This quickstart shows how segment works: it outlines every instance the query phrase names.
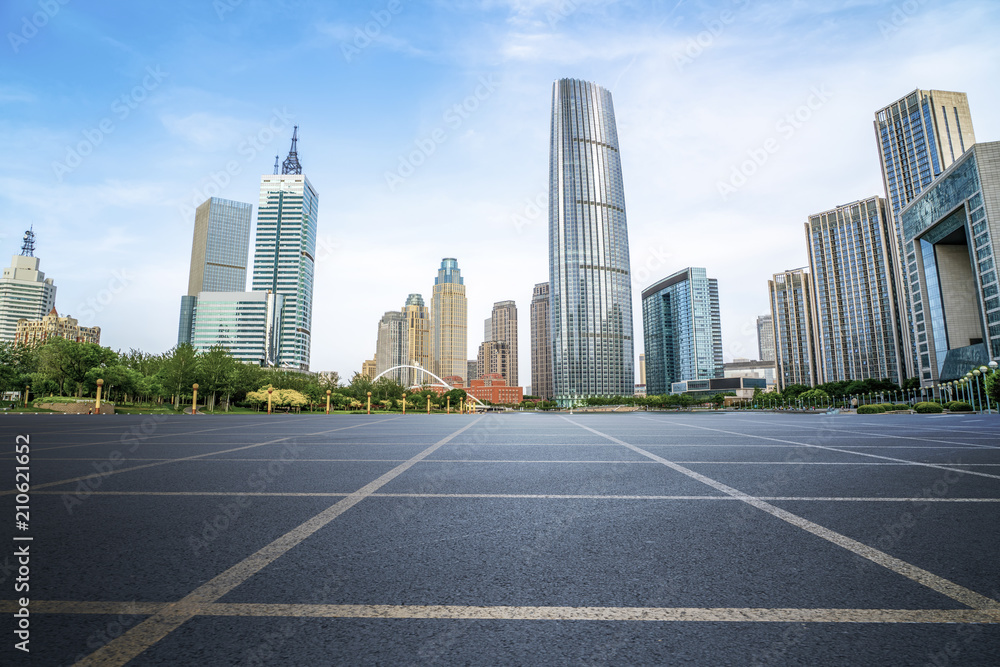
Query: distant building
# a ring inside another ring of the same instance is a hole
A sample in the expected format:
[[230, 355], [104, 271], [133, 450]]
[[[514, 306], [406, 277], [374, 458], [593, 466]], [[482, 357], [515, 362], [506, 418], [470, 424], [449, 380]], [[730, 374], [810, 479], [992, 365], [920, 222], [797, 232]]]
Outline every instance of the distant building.
[[516, 303], [512, 300], [507, 300], [494, 303], [491, 317], [489, 319], [492, 334], [489, 340], [504, 345], [506, 350], [506, 363], [502, 373], [509, 386], [518, 386], [518, 323]]
[[479, 377], [479, 363], [478, 359], [467, 360], [467, 376], [469, 380], [476, 379]]
[[772, 316], [770, 314], [762, 315], [757, 318], [757, 328], [759, 359], [763, 361], [775, 362], [775, 342]]
[[440, 377], [452, 376], [461, 377], [468, 374], [467, 337], [467, 301], [465, 285], [456, 258], [444, 258], [434, 283], [431, 301], [432, 355], [433, 372]]
[[377, 376], [376, 364], [376, 360], [374, 357], [373, 359], [364, 361], [362, 365], [361, 376], [366, 378], [373, 379]]
[[635, 385], [635, 391], [634, 396], [646, 396], [647, 388], [645, 384], [640, 383]]
[[922, 387], [962, 378], [970, 370], [1000, 357], [1000, 286], [997, 279], [997, 245], [1000, 241], [1000, 142], [977, 143], [960, 157], [901, 212], [904, 242], [915, 251], [908, 256], [907, 274], [915, 278], [911, 294], [917, 338], [918, 369]]
[[776, 387], [777, 379], [776, 365], [774, 361], [762, 361], [743, 359], [736, 359], [731, 362], [724, 363], [723, 368], [725, 378], [735, 378], [742, 377], [764, 379], [766, 382], [766, 390], [771, 391]]
[[484, 322], [484, 342], [487, 341], [493, 340], [492, 318], [486, 318]]
[[718, 285], [717, 280], [708, 278], [704, 268], [688, 268], [671, 275], [642, 291], [642, 299], [647, 389], [649, 395], [660, 395], [668, 392], [672, 383], [685, 380], [706, 379], [722, 377], [723, 356]]
[[497, 404], [520, 404], [523, 399], [523, 388], [518, 386], [508, 386], [502, 375], [498, 373], [491, 373], [472, 381], [466, 391], [470, 394], [484, 403]]
[[38, 271], [40, 259], [34, 256], [34, 234], [31, 229], [24, 234], [21, 254], [13, 256], [10, 267], [4, 268], [0, 282], [0, 341], [15, 341], [19, 319], [40, 320], [55, 307], [56, 287], [51, 278], [45, 278], [45, 273]]
[[812, 299], [810, 285], [810, 277], [807, 267], [775, 274], [768, 284], [775, 338], [777, 378], [778, 391], [782, 391], [788, 386], [794, 384], [813, 386], [817, 383], [816, 357]]
[[639, 384], [645, 386], [646, 382], [646, 373], [645, 354], [639, 354]]
[[281, 315], [284, 304], [284, 296], [265, 292], [241, 292], [199, 292], [192, 331], [191, 344], [197, 352], [206, 352], [215, 346], [225, 347], [234, 358], [242, 362], [274, 367], [279, 363], [281, 338], [280, 333]]
[[[429, 310], [424, 304], [421, 294], [410, 294], [407, 299], [403, 308], [403, 312], [406, 318], [408, 364], [431, 370], [431, 326]], [[407, 385], [421, 384], [432, 381], [431, 377], [420, 371], [413, 369], [407, 369]]]
[[511, 364], [510, 351], [507, 343], [492, 340], [484, 342], [480, 345], [477, 358], [477, 368], [475, 377], [480, 378], [494, 374], [507, 375]]
[[182, 297], [178, 334], [178, 344], [191, 343], [197, 297], [200, 292], [243, 292], [246, 288], [246, 276], [249, 254], [249, 244], [252, 204], [211, 197], [196, 208], [187, 294]]
[[552, 360], [552, 341], [550, 333], [550, 297], [549, 282], [534, 285], [530, 309], [530, 315], [531, 379], [531, 395], [537, 396], [548, 401], [554, 396]]
[[32, 320], [22, 319], [18, 321], [15, 338], [15, 343], [22, 345], [29, 345], [35, 343], [42, 343], [51, 337], [58, 337], [77, 342], [100, 344], [100, 327], [80, 327], [78, 321], [70, 316], [60, 317], [54, 307], [51, 311], [39, 320]]
[[810, 268], [812, 302], [814, 309], [817, 384], [847, 380], [888, 379], [900, 385], [904, 379], [906, 350], [901, 330], [907, 324], [896, 319], [907, 310], [897, 302], [897, 292], [892, 222], [887, 214], [884, 199], [874, 196], [810, 216], [805, 224]]
[[737, 399], [751, 399], [756, 389], [766, 391], [766, 383], [764, 379], [758, 378], [736, 377], [738, 378], [719, 378], [683, 381], [672, 383], [670, 394], [686, 394], [704, 398], [709, 398], [720, 393], [734, 393]]
[[[402, 311], [389, 311], [384, 314], [379, 323], [377, 337], [376, 368], [376, 374], [379, 375], [395, 367], [407, 364], [409, 359], [407, 317]], [[389, 372], [383, 376], [407, 386], [410, 375], [409, 369], [398, 368]]]

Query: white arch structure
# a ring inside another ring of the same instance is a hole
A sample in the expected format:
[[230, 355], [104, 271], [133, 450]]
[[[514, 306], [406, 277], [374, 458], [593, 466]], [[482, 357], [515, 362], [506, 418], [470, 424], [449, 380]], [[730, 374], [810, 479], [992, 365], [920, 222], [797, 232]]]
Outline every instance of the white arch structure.
[[[404, 364], [392, 367], [375, 376], [372, 380], [373, 383], [388, 373], [398, 369], [407, 368], [419, 370], [425, 373], [438, 381], [437, 383], [429, 386], [439, 386], [449, 390], [455, 388], [436, 375], [424, 368], [420, 366]], [[466, 390], [466, 395], [484, 408], [489, 407]]]

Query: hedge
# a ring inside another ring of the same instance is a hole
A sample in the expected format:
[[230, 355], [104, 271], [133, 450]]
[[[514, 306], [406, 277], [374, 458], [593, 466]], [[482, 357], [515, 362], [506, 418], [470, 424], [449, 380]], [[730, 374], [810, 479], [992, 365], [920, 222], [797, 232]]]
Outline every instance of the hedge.
[[943, 409], [941, 405], [935, 402], [920, 402], [915, 405], [914, 409], [917, 413], [926, 414], [943, 412]]
[[870, 404], [868, 405], [862, 405], [857, 408], [857, 414], [878, 414], [885, 413], [886, 411], [884, 406], [879, 404]]
[[952, 412], [968, 412], [973, 410], [972, 405], [966, 402], [962, 401], [951, 401], [945, 405], [945, 408]]

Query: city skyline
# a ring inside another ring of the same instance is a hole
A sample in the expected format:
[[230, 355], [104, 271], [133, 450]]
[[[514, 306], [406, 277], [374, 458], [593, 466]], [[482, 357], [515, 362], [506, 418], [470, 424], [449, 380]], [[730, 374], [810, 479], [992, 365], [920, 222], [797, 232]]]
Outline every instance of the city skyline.
[[[340, 312], [367, 324], [425, 285], [417, 277], [445, 256], [457, 257], [471, 286], [468, 320], [480, 323], [501, 298], [528, 309], [533, 285], [545, 280], [548, 107], [551, 81], [567, 76], [601, 82], [614, 93], [627, 185], [635, 313], [640, 292], [679, 265], [703, 265], [719, 280], [725, 359], [756, 356], [756, 317], [768, 310], [765, 282], [777, 270], [806, 263], [800, 224], [812, 212], [881, 192], [882, 178], [873, 149], [872, 114], [917, 88], [967, 92], [980, 142], [1000, 139], [1000, 94], [989, 85], [996, 77], [998, 11], [990, 3], [945, 3], [900, 14], [893, 2], [792, 8], [770, 4], [620, 8], [610, 3], [500, 2], [439, 9], [418, 3], [404, 7], [361, 49], [354, 40], [384, 5], [303, 6], [293, 19], [274, 8], [243, 3], [223, 11], [193, 3], [146, 11], [114, 2], [98, 9], [64, 5], [28, 41], [5, 44], [11, 63], [0, 82], [4, 119], [0, 139], [18, 161], [2, 167], [2, 254], [15, 255], [21, 233], [33, 223], [43, 270], [59, 285], [56, 308], [101, 329], [107, 347], [162, 353], [176, 342], [177, 295], [185, 293], [194, 209], [209, 196], [254, 203], [260, 176], [271, 173], [275, 153], [284, 153], [293, 125], [300, 123], [310, 178], [326, 199], [317, 230], [313, 370], [336, 370], [346, 379], [371, 355], [371, 326], [343, 327]], [[0, 10], [11, 27], [38, 10], [33, 3], [12, 2]], [[951, 29], [964, 35], [961, 44], [928, 38]], [[709, 229], [724, 229], [727, 243], [704, 242]], [[283, 63], [295, 57], [311, 65], [290, 73]], [[530, 377], [529, 355], [521, 354], [519, 376]], [[352, 91], [343, 102], [322, 90]], [[446, 239], [436, 231], [446, 224], [455, 228]], [[365, 289], [346, 289], [361, 274]], [[530, 335], [524, 317], [518, 336]], [[516, 273], [505, 264], [517, 255]]]

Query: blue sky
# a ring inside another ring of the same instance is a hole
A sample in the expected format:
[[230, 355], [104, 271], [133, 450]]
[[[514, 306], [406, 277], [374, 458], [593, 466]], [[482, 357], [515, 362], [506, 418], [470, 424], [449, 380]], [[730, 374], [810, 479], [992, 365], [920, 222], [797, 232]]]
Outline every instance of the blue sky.
[[[0, 257], [18, 253], [22, 230], [34, 224], [41, 267], [58, 285], [57, 309], [101, 328], [103, 344], [161, 353], [175, 344], [180, 297], [186, 290], [194, 206], [210, 194], [256, 204], [260, 174], [271, 172], [276, 152], [285, 158], [293, 124], [300, 125], [300, 161], [320, 196], [312, 368], [350, 376], [374, 352], [377, 323], [383, 311], [401, 308], [408, 293], [421, 292], [427, 301], [441, 257], [456, 257], [466, 279], [469, 302], [469, 356], [474, 358], [492, 302], [514, 298], [519, 307], [522, 383], [530, 378], [528, 325], [531, 285], [547, 280], [548, 139], [552, 81], [564, 76], [592, 80], [612, 90], [619, 129], [633, 271], [634, 325], [641, 342], [640, 290], [686, 266], [703, 266], [719, 280], [725, 357], [756, 357], [755, 317], [767, 311], [766, 281], [774, 272], [807, 264], [803, 226], [808, 215], [883, 192], [872, 123], [874, 111], [917, 88], [967, 91], [978, 141], [1000, 140], [999, 4], [992, 2], [753, 2], [631, 2], [519, 0], [301, 2], [244, 0], [85, 3], [79, 0], [10, 0], [0, 7], [4, 36], [0, 49], [0, 244]], [[756, 154], [759, 164], [744, 182], [732, 172]]]

